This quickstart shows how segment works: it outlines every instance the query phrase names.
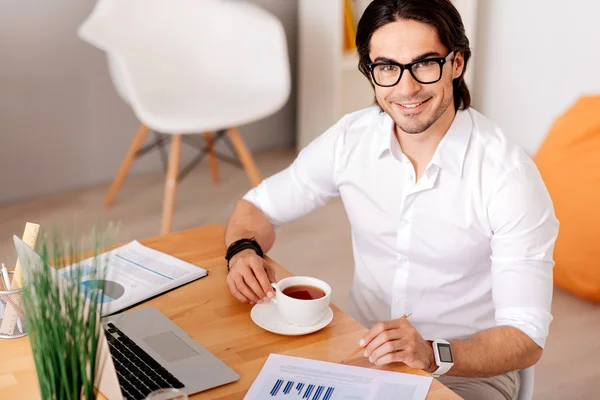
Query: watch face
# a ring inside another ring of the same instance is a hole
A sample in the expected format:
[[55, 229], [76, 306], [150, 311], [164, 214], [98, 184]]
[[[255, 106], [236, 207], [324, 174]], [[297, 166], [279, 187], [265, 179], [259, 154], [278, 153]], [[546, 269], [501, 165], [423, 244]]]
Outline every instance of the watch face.
[[440, 361], [446, 363], [453, 363], [453, 359], [451, 349], [449, 344], [442, 343], [438, 343], [437, 346], [438, 346], [438, 350]]

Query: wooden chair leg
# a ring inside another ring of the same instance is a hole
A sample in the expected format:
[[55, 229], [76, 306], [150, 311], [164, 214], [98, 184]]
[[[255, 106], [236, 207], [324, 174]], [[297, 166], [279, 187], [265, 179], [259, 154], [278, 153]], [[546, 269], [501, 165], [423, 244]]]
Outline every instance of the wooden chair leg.
[[229, 137], [236, 151], [241, 163], [249, 178], [253, 186], [257, 186], [261, 183], [262, 179], [251, 154], [241, 136], [237, 128], [231, 126], [227, 131]]
[[144, 142], [149, 131], [148, 127], [143, 124], [141, 124], [121, 165], [113, 181], [105, 198], [105, 207], [108, 208], [112, 205], [117, 193], [125, 178], [135, 158], [138, 151]]
[[220, 179], [219, 172], [218, 161], [216, 155], [214, 151], [214, 138], [212, 132], [203, 133], [205, 144], [207, 150], [211, 172], [213, 183], [219, 183]]
[[182, 135], [173, 135], [169, 157], [166, 181], [165, 182], [164, 197], [162, 223], [161, 234], [165, 234], [170, 232], [174, 208], [175, 198], [179, 169]]

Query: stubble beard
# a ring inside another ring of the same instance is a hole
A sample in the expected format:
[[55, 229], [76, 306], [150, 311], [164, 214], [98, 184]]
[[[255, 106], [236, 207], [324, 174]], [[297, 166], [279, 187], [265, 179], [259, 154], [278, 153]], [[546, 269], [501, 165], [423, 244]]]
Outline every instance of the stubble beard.
[[[421, 134], [427, 130], [444, 114], [447, 109], [453, 102], [451, 95], [449, 98], [437, 108], [431, 117], [424, 121], [420, 121], [419, 118], [422, 115], [409, 116], [401, 119], [396, 117], [391, 111], [381, 106], [377, 98], [374, 99], [381, 112], [387, 113], [394, 121], [396, 126], [402, 131], [408, 134]], [[433, 101], [433, 97], [432, 99], [428, 101]]]

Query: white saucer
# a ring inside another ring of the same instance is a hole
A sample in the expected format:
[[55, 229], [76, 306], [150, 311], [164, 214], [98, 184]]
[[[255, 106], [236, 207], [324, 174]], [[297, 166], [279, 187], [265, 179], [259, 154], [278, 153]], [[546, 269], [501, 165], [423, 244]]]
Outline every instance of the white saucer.
[[256, 304], [251, 311], [251, 318], [257, 325], [266, 330], [276, 334], [292, 336], [309, 334], [317, 331], [327, 326], [333, 320], [333, 310], [329, 307], [321, 319], [315, 324], [305, 327], [301, 327], [289, 324], [281, 315], [275, 303], [270, 301], [262, 304]]

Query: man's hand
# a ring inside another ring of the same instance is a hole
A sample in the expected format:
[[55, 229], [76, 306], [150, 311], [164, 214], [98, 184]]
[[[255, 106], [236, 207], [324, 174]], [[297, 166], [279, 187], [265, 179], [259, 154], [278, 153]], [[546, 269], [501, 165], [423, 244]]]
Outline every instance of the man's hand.
[[379, 322], [361, 339], [360, 345], [365, 347], [364, 355], [372, 362], [377, 365], [387, 364], [393, 362], [402, 362], [412, 368], [424, 370], [431, 373], [437, 369], [431, 344], [423, 339], [416, 329], [414, 328], [406, 318], [400, 318], [395, 320]]
[[275, 295], [274, 290], [270, 283], [275, 281], [275, 276], [273, 268], [262, 258], [249, 248], [236, 254], [230, 261], [230, 270], [227, 276], [227, 283], [233, 296], [244, 303], [259, 303], [266, 302]]

